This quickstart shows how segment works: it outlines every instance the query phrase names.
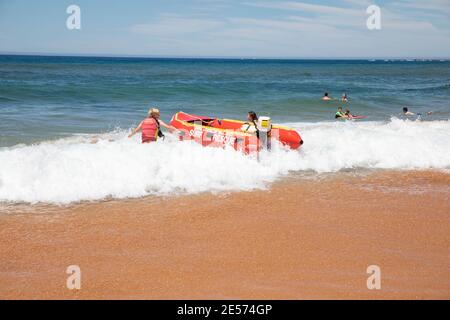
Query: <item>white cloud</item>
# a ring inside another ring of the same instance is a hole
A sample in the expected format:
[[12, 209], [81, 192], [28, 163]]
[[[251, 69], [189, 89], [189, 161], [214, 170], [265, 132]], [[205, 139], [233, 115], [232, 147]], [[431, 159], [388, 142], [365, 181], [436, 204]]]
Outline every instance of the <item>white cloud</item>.
[[[382, 30], [373, 32], [366, 29], [366, 5], [371, 3], [367, 0], [341, 0], [342, 7], [313, 4], [304, 2], [284, 1], [244, 2], [245, 6], [257, 7], [262, 10], [258, 16], [247, 13], [239, 16], [236, 10], [232, 16], [198, 14], [194, 16], [184, 15], [162, 14], [151, 22], [133, 26], [132, 30], [135, 34], [146, 37], [153, 41], [144, 41], [149, 51], [161, 50], [174, 51], [184, 55], [233, 56], [321, 57], [380, 56], [423, 56], [430, 55], [434, 52], [448, 52], [440, 56], [450, 54], [450, 46], [444, 44], [448, 38], [445, 32], [435, 27], [432, 20], [423, 15], [414, 14], [398, 6], [399, 2], [382, 7]], [[442, 6], [442, 2], [435, 0], [429, 6], [437, 7]], [[280, 9], [275, 15], [273, 9]], [[221, 5], [221, 1], [212, 1]], [[267, 8], [267, 14], [263, 13]]]
[[430, 11], [434, 11], [434, 13], [446, 14], [450, 13], [450, 0], [429, 0], [427, 1], [409, 1], [395, 2], [391, 4], [391, 6], [401, 8], [406, 10], [408, 9], [412, 9]]
[[233, 18], [229, 20], [232, 24], [239, 25], [243, 25], [257, 29], [262, 27], [274, 30], [282, 30], [288, 32], [302, 32], [306, 31], [315, 32], [325, 32], [336, 31], [336, 29], [332, 26], [315, 22], [308, 19], [306, 20], [299, 18], [294, 17], [290, 17], [286, 20], [277, 19], [265, 19], [243, 18]]
[[220, 21], [212, 19], [196, 18], [188, 18], [177, 15], [173, 15], [165, 14], [167, 15], [162, 15], [156, 20], [152, 22], [144, 24], [138, 24], [131, 27], [132, 32], [142, 34], [160, 37], [169, 37], [192, 33], [199, 33], [220, 27], [224, 24]]
[[308, 3], [291, 1], [280, 1], [278, 2], [247, 2], [246, 4], [251, 6], [263, 8], [280, 9], [285, 10], [296, 11], [300, 11], [318, 14], [337, 14], [354, 15], [358, 16], [362, 14], [360, 10], [349, 8], [338, 7], [334, 6], [320, 5]]

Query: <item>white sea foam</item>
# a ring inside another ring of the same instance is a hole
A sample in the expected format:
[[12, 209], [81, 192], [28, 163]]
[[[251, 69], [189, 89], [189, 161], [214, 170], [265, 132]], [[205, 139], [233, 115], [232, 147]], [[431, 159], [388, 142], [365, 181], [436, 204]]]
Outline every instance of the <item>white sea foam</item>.
[[434, 168], [446, 170], [450, 168], [450, 125], [449, 121], [429, 122], [416, 122], [393, 119], [389, 123], [370, 122], [294, 123], [290, 125], [298, 129], [306, 143], [299, 152], [276, 148], [270, 154], [262, 155], [260, 161], [232, 150], [205, 148], [190, 142], [179, 142], [174, 138], [161, 142], [143, 145], [139, 143], [139, 138], [127, 139], [124, 131], [101, 135], [97, 144], [91, 144], [92, 136], [79, 136], [28, 146], [19, 146], [0, 149], [0, 201], [27, 202], [69, 203], [86, 200], [99, 200], [109, 197], [120, 198], [179, 193], [196, 193], [208, 191], [214, 192], [248, 190], [265, 187], [271, 182], [293, 171], [336, 172], [343, 169], [370, 168], [395, 169], [421, 169]]
[[359, 168], [400, 169], [445, 169], [450, 167], [450, 121], [437, 121], [429, 122], [402, 120], [393, 118], [388, 122], [335, 122], [311, 124], [290, 124], [298, 129], [305, 141], [305, 145], [300, 156], [300, 171], [309, 169], [319, 172], [334, 172], [343, 169]]

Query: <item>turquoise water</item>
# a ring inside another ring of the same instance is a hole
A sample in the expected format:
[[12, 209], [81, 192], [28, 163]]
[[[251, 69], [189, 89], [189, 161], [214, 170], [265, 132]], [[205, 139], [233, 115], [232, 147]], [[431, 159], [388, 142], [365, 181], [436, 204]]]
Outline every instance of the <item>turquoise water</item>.
[[[356, 114], [368, 116], [367, 121], [383, 121], [399, 114], [403, 106], [409, 106], [412, 111], [421, 112], [434, 111], [434, 115], [422, 120], [447, 120], [450, 115], [450, 61], [377, 61], [251, 60], [161, 59], [66, 57], [0, 56], [0, 146], [10, 146], [21, 143], [30, 143], [68, 136], [79, 133], [104, 133], [118, 128], [127, 129], [134, 125], [143, 117], [150, 106], [158, 106], [162, 111], [163, 119], [168, 120], [176, 112], [181, 110], [202, 115], [211, 115], [219, 117], [244, 118], [248, 110], [271, 116], [275, 122], [317, 122], [332, 121], [336, 108], [341, 105]], [[326, 90], [331, 96], [339, 99], [343, 92], [347, 92], [350, 102], [346, 104], [337, 101], [323, 103], [320, 99]]]

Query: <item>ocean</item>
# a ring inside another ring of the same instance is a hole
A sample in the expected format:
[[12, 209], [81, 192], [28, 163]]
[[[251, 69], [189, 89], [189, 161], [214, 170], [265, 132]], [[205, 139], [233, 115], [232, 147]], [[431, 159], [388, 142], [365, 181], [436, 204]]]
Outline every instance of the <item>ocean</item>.
[[[142, 196], [210, 192], [217, 193], [268, 188], [272, 182], [285, 177], [300, 176], [316, 177], [324, 173], [357, 172], [368, 170], [416, 170], [433, 169], [450, 172], [450, 60], [274, 60], [115, 58], [76, 57], [12, 56], [2, 55], [0, 61], [0, 202], [64, 203], [111, 198], [133, 198]], [[139, 137], [129, 140], [126, 134], [144, 118], [149, 108], [157, 106], [161, 111], [163, 120], [168, 122], [173, 114], [179, 111], [222, 118], [244, 119], [249, 110], [272, 117], [273, 122], [291, 126], [298, 130], [305, 142], [300, 151], [286, 150], [280, 147], [258, 160], [229, 150], [203, 148], [195, 144], [178, 142], [174, 136], [152, 145], [140, 145]], [[338, 106], [350, 109], [353, 114], [368, 116], [363, 121], [335, 121], [334, 115]], [[403, 106], [424, 115], [407, 119], [400, 114]], [[320, 101], [325, 91], [337, 100], [327, 102]], [[344, 92], [349, 96], [348, 104], [338, 101]], [[90, 143], [97, 138], [98, 144]]]

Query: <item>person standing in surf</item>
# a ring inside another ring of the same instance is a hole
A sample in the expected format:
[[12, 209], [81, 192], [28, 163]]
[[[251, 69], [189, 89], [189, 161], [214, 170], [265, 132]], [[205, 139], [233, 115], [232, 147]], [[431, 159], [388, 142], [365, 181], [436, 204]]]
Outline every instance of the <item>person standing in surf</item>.
[[258, 132], [257, 125], [258, 118], [257, 114], [253, 111], [249, 111], [247, 117], [247, 121], [243, 126], [242, 124], [241, 131], [248, 133], [255, 134], [259, 133]]
[[155, 108], [151, 108], [148, 113], [148, 117], [141, 122], [138, 127], [134, 129], [128, 137], [130, 138], [134, 136], [137, 132], [141, 131], [142, 135], [142, 143], [148, 143], [157, 141], [158, 138], [164, 138], [164, 135], [161, 130], [161, 126], [167, 129], [171, 132], [174, 131], [178, 131], [175, 127], [168, 125], [158, 118], [160, 118], [160, 111]]

